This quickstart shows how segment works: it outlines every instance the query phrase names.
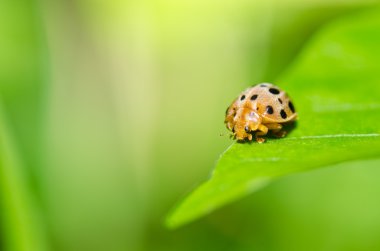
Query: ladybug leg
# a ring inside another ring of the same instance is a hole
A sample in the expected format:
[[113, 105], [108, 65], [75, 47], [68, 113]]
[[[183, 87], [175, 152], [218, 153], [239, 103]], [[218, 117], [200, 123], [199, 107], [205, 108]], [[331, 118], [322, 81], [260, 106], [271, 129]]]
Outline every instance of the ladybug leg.
[[237, 106], [236, 108], [236, 103], [234, 103], [229, 107], [227, 108], [226, 113], [225, 121], [226, 127], [234, 133], [234, 127], [235, 125], [234, 118], [236, 114]]
[[226, 122], [226, 127], [231, 131], [233, 131], [234, 126], [233, 122], [231, 122], [230, 120]]
[[285, 136], [287, 132], [284, 130], [282, 130], [283, 128], [282, 124], [276, 123], [269, 123], [271, 124], [266, 124], [266, 125], [270, 131], [271, 129], [272, 131], [274, 136], [279, 137], [277, 138], [281, 138]]
[[275, 131], [275, 132], [280, 130], [282, 129], [282, 125], [278, 123], [272, 123], [268, 124], [265, 124], [266, 127], [270, 130]]
[[255, 135], [256, 137], [256, 141], [259, 143], [263, 143], [265, 142], [265, 138], [259, 137], [262, 136], [266, 135], [268, 131], [268, 127], [265, 127], [267, 126], [261, 124], [260, 126], [259, 124], [258, 130]]
[[274, 135], [279, 138], [285, 137], [287, 133], [287, 131], [283, 130], [281, 130], [277, 132], [274, 132]]
[[253, 140], [252, 139], [252, 134], [248, 134], [248, 136], [247, 136], [249, 141]]

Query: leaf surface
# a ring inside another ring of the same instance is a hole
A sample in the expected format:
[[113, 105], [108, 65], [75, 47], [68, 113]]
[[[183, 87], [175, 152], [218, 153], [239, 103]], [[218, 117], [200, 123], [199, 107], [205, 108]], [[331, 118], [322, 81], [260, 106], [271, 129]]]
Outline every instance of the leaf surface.
[[354, 14], [334, 22], [322, 29], [308, 44], [295, 62], [276, 83], [289, 93], [292, 98], [299, 116], [296, 126], [284, 139], [268, 139], [264, 145], [255, 142], [245, 143], [234, 143], [222, 154], [210, 179], [199, 186], [178, 205], [168, 217], [166, 223], [168, 227], [175, 228], [211, 212], [220, 207], [247, 195], [257, 190], [277, 178], [285, 175], [333, 165], [339, 163], [380, 157], [380, 79], [378, 75], [380, 68], [379, 60], [380, 52], [380, 11], [375, 10]]

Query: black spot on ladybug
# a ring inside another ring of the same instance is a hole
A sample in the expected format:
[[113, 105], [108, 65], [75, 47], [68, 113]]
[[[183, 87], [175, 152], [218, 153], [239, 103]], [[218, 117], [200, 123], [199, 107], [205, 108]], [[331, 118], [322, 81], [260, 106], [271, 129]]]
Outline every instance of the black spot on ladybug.
[[234, 134], [235, 132], [235, 130], [233, 126], [232, 131]]
[[282, 109], [280, 112], [281, 117], [284, 119], [288, 118], [287, 117], [287, 116], [286, 112]]
[[274, 110], [273, 112], [273, 107], [271, 106], [267, 106], [266, 108], [266, 112], [269, 114], [273, 114]]
[[278, 99], [278, 100], [282, 105], [283, 101], [279, 98]]
[[249, 133], [247, 132], [249, 132], [249, 127], [247, 126], [245, 126], [245, 132]]
[[242, 101], [245, 99], [245, 95], [242, 95], [240, 99]]
[[251, 96], [250, 100], [251, 99], [252, 100], [256, 100], [258, 96], [259, 95], [254, 94], [256, 95]]
[[280, 93], [280, 91], [278, 89], [274, 88], [269, 88], [269, 92], [276, 95]]
[[260, 87], [267, 87], [267, 85], [265, 84], [261, 84]]
[[294, 114], [295, 110], [295, 109], [293, 104], [290, 100], [288, 104], [289, 106], [289, 107]]

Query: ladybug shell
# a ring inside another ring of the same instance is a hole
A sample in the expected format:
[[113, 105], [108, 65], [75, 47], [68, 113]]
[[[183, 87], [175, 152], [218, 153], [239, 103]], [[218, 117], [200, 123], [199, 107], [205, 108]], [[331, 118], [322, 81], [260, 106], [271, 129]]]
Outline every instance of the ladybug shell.
[[262, 83], [249, 88], [242, 92], [239, 96], [229, 108], [234, 107], [238, 110], [239, 108], [246, 107], [251, 109], [261, 116], [263, 120], [262, 123], [285, 123], [296, 119], [297, 115], [294, 108], [293, 104], [287, 94], [282, 90], [278, 87], [272, 84], [268, 83]]

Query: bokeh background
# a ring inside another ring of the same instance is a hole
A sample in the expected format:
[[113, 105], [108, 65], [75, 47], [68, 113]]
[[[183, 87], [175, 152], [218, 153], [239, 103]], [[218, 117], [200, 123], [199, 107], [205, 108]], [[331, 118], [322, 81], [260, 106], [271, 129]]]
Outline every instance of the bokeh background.
[[343, 169], [339, 166], [285, 178], [251, 196], [180, 229], [168, 231], [163, 224], [165, 216], [178, 200], [200, 182], [207, 179], [219, 154], [231, 143], [223, 123], [225, 108], [241, 90], [254, 83], [275, 81], [297, 56], [306, 42], [322, 27], [340, 17], [375, 7], [380, 1], [362, 0], [288, 0], [182, 1], [170, 0], [132, 1], [40, 0], [1, 0], [0, 5], [0, 157], [1, 221], [0, 244], [1, 250], [232, 250], [380, 250], [379, 176], [378, 161], [351, 163]]

